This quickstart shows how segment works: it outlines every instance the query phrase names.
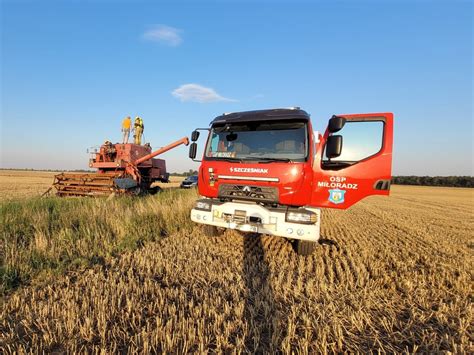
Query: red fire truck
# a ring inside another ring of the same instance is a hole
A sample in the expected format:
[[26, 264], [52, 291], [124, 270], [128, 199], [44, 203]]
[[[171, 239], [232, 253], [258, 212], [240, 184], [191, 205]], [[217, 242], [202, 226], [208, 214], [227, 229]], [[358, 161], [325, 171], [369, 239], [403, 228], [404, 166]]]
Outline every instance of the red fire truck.
[[203, 197], [198, 199], [191, 213], [191, 220], [204, 225], [208, 234], [217, 236], [224, 227], [242, 231], [280, 236], [292, 240], [297, 253], [301, 255], [311, 254], [320, 236], [320, 208], [346, 209], [369, 195], [389, 195], [391, 175], [393, 126], [393, 113], [349, 114], [333, 115], [323, 136], [313, 130], [309, 114], [299, 108], [288, 108], [229, 113], [218, 116], [211, 123], [209, 128], [198, 128], [192, 133], [189, 157], [196, 161], [197, 143], [201, 130], [209, 131], [199, 169], [198, 180], [199, 193]]

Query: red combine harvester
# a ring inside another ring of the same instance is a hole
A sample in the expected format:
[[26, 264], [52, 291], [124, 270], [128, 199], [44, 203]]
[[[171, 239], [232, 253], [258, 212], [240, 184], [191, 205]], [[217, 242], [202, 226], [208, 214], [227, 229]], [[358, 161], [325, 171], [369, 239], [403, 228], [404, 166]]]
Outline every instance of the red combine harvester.
[[97, 173], [63, 173], [55, 175], [53, 186], [56, 190], [56, 194], [60, 196], [93, 196], [108, 195], [112, 193], [127, 194], [156, 193], [160, 188], [150, 186], [155, 182], [168, 182], [169, 175], [166, 171], [166, 162], [162, 159], [153, 158], [183, 144], [188, 146], [189, 140], [185, 137], [153, 152], [149, 144], [144, 145], [130, 144], [113, 144], [109, 142], [105, 142], [90, 160], [89, 167], [98, 169]]
[[291, 239], [298, 254], [305, 255], [311, 254], [320, 236], [320, 226], [321, 208], [346, 209], [369, 195], [389, 195], [392, 159], [393, 113], [379, 113], [332, 116], [323, 137], [313, 130], [309, 114], [298, 108], [229, 113], [216, 117], [209, 128], [196, 129], [192, 134], [189, 156], [195, 160], [200, 129], [209, 132], [198, 176], [199, 193], [205, 198], [198, 199], [191, 214], [192, 221], [206, 225], [208, 235], [217, 235], [224, 227], [242, 231], [274, 235]]

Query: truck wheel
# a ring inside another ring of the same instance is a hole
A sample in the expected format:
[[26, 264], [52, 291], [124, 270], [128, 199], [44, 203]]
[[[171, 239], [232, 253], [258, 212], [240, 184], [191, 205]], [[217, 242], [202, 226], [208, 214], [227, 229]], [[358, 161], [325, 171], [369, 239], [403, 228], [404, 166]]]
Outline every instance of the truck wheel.
[[220, 235], [221, 235], [221, 231], [215, 226], [211, 225], [203, 225], [203, 227], [205, 235], [209, 236], [210, 237], [216, 237]]
[[295, 252], [299, 255], [304, 256], [308, 256], [312, 254], [315, 249], [317, 244], [314, 242], [302, 240], [295, 240], [293, 245]]

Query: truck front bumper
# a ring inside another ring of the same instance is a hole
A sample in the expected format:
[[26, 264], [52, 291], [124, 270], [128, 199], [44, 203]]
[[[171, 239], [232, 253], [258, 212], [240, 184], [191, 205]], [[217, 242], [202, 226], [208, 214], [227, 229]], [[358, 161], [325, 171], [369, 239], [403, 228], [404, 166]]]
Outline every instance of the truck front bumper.
[[286, 221], [286, 212], [279, 209], [269, 209], [257, 204], [251, 204], [230, 202], [219, 204], [211, 204], [211, 210], [205, 210], [197, 208], [192, 209], [191, 214], [191, 218], [193, 222], [225, 228], [234, 229], [244, 232], [249, 232], [273, 235], [287, 238], [311, 241], [317, 241], [320, 236], [320, 210], [313, 208], [305, 208], [305, 210], [313, 212], [316, 216], [316, 222], [311, 224], [291, 222]]

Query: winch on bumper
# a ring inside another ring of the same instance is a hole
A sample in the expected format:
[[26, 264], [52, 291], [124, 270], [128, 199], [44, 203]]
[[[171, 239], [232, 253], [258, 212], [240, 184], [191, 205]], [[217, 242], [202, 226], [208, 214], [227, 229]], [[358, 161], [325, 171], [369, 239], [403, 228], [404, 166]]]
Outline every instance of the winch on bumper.
[[191, 212], [191, 218], [193, 222], [225, 228], [236, 229], [245, 232], [251, 232], [279, 236], [287, 238], [311, 241], [317, 241], [320, 236], [320, 210], [313, 208], [287, 208], [283, 207], [275, 208], [267, 208], [261, 205], [252, 203], [224, 202], [212, 199], [201, 199], [196, 201], [196, 205]]

